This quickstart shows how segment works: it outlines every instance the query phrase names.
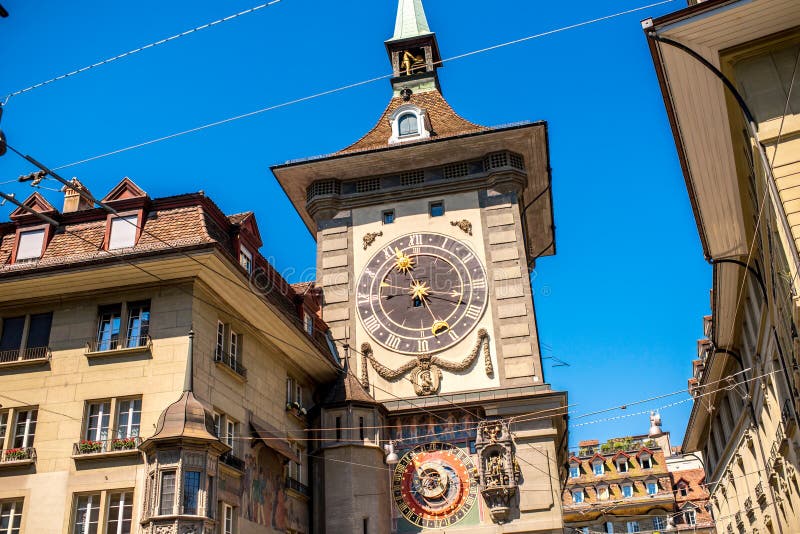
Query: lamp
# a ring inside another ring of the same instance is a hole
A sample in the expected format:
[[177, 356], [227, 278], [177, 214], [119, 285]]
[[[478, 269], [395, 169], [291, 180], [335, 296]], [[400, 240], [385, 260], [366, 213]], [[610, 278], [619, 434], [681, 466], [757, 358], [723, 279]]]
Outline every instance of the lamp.
[[384, 445], [384, 449], [387, 455], [386, 458], [386, 463], [389, 465], [395, 465], [399, 462], [399, 458], [397, 454], [394, 449], [394, 442], [390, 441], [388, 444]]

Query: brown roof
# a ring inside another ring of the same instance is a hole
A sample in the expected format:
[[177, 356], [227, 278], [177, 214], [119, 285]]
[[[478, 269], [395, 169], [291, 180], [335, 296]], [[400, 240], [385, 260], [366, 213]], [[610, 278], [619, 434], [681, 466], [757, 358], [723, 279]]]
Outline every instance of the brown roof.
[[596, 446], [599, 445], [599, 440], [593, 439], [592, 440], [588, 440], [580, 441], [578, 445], [580, 447]]
[[376, 125], [365, 135], [361, 139], [336, 154], [341, 154], [386, 147], [392, 134], [390, 119], [391, 114], [400, 106], [406, 104], [413, 104], [425, 110], [430, 121], [431, 133], [431, 139], [442, 138], [488, 130], [488, 128], [478, 125], [464, 119], [453, 110], [438, 90], [412, 94], [409, 101], [405, 101], [401, 96], [392, 98]]
[[[213, 417], [195, 397], [191, 391], [184, 391], [179, 399], [166, 408], [161, 414], [157, 424], [155, 434], [147, 440], [154, 441], [179, 438], [189, 438], [213, 442], [218, 442], [215, 432]], [[228, 448], [224, 444], [222, 447]]]
[[356, 402], [372, 404], [377, 404], [377, 402], [366, 390], [353, 374], [352, 370], [343, 369], [340, 373], [337, 379], [324, 394], [321, 405], [329, 405], [350, 402]]
[[226, 218], [233, 224], [239, 224], [249, 216], [253, 214], [252, 210], [251, 211], [244, 212], [230, 215]]
[[302, 282], [291, 284], [291, 287], [295, 293], [301, 296], [307, 293], [309, 289], [314, 287], [315, 283], [314, 281], [305, 281], [307, 282]]

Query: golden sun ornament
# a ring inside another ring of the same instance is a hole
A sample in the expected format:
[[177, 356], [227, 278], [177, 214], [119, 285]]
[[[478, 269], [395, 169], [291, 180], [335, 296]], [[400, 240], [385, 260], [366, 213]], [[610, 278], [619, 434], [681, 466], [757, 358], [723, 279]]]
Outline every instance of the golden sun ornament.
[[411, 286], [409, 293], [412, 299], [418, 299], [421, 301], [429, 295], [429, 288], [425, 282], [414, 282]]
[[413, 269], [414, 262], [413, 259], [397, 248], [395, 248], [396, 260], [395, 264], [397, 269], [402, 273], [406, 273], [412, 269]]

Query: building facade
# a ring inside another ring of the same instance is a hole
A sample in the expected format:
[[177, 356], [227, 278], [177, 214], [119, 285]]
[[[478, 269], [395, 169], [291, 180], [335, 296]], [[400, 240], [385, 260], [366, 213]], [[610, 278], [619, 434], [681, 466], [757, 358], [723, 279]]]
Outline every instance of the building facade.
[[703, 452], [717, 532], [800, 533], [797, 510], [800, 505], [797, 476], [798, 462], [798, 317], [798, 245], [797, 208], [800, 153], [800, 97], [797, 66], [800, 59], [800, 3], [789, 1], [753, 1], [709, 0], [655, 19], [642, 21], [659, 80], [705, 256], [713, 267], [712, 314], [704, 320], [704, 330], [689, 385], [696, 398], [682, 448], [688, 452]]
[[706, 534], [714, 531], [710, 513], [704, 475], [699, 459], [682, 455], [671, 447], [669, 433], [661, 431], [660, 417], [654, 414], [651, 418], [652, 423], [649, 434], [611, 439], [602, 444], [597, 440], [586, 440], [579, 443], [579, 449], [570, 455], [568, 462], [569, 470], [562, 493], [565, 531], [571, 534], [673, 532], [684, 530]]
[[[543, 377], [529, 272], [538, 258], [555, 252], [546, 123], [541, 122], [489, 129], [460, 117], [442, 96], [438, 72], [443, 65], [436, 36], [430, 29], [420, 0], [399, 0], [394, 36], [385, 43], [393, 73], [390, 101], [373, 128], [359, 140], [335, 154], [273, 166], [273, 172], [317, 242], [317, 283], [323, 299], [322, 315], [338, 343], [348, 348], [351, 378], [344, 389], [352, 394], [321, 405], [316, 427], [330, 429], [320, 442], [312, 468], [326, 488], [314, 501], [314, 520], [318, 532], [487, 532], [562, 532], [560, 482], [566, 460], [565, 393], [553, 391]], [[360, 420], [385, 422], [388, 427], [378, 436], [391, 444], [389, 470], [375, 451], [378, 444], [359, 433]], [[353, 471], [342, 460], [352, 459], [362, 465], [358, 483], [339, 485], [339, 473]]]
[[[0, 531], [4, 534], [37, 533], [203, 533], [308, 532], [309, 508], [306, 406], [318, 385], [333, 382], [341, 369], [325, 334], [326, 326], [314, 313], [314, 299], [288, 286], [257, 251], [261, 244], [255, 217], [250, 213], [226, 216], [203, 193], [153, 199], [127, 178], [101, 200], [119, 214], [111, 215], [68, 188], [61, 212], [35, 193], [0, 226], [0, 318]], [[42, 221], [41, 214], [60, 222], [57, 231]]]

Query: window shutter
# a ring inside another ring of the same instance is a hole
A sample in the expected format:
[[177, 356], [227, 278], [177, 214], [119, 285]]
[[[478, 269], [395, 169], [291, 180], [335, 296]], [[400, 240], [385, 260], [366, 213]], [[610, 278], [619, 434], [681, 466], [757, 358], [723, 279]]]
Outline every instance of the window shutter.
[[34, 230], [22, 232], [20, 234], [20, 239], [17, 250], [16, 260], [19, 261], [21, 260], [36, 259], [41, 257], [44, 238], [44, 229], [40, 229], [38, 230]]
[[133, 247], [135, 243], [138, 219], [137, 215], [129, 215], [114, 218], [111, 222], [111, 227], [108, 250]]

